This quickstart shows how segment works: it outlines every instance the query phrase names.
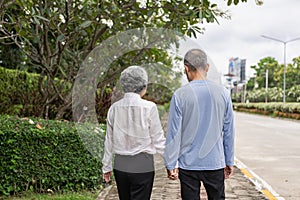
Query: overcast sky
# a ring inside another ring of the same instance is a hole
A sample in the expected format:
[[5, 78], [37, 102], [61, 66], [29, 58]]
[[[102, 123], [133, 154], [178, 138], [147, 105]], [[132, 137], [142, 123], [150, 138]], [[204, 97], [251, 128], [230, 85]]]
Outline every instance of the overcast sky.
[[[230, 12], [232, 16], [231, 20], [220, 19], [218, 24], [206, 24], [205, 26], [206, 30], [204, 34], [199, 36], [197, 40], [197, 44], [206, 51], [208, 55], [219, 71], [223, 73], [227, 73], [229, 57], [238, 57], [246, 60], [247, 77], [251, 74], [250, 66], [258, 63], [260, 59], [269, 56], [274, 57], [278, 62], [283, 64], [284, 50], [283, 43], [278, 42], [263, 38], [261, 35], [265, 35], [285, 41], [300, 37], [300, 0], [264, 0], [264, 4], [261, 6], [256, 5], [254, 0], [248, 0], [248, 3], [241, 3], [237, 6], [226, 7]], [[287, 63], [291, 63], [292, 58], [300, 56], [300, 40], [298, 40], [287, 44]], [[220, 8], [225, 7], [226, 3], [222, 0], [216, 0], [212, 2], [218, 2]]]

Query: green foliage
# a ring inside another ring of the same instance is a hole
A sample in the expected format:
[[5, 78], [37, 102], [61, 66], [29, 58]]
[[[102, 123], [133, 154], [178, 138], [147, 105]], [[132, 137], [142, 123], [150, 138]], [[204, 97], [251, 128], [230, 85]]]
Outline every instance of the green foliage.
[[[0, 116], [0, 143], [1, 155], [0, 159], [1, 164], [0, 169], [0, 195], [8, 195], [28, 191], [43, 193], [50, 191], [75, 191], [87, 189], [96, 189], [100, 186], [101, 178], [101, 162], [90, 154], [85, 147], [73, 123], [62, 121], [57, 121], [22, 118], [23, 119], [7, 116]], [[105, 127], [101, 126], [102, 139]], [[89, 135], [92, 137], [94, 132], [90, 131]]]
[[[61, 101], [56, 101], [51, 104], [44, 105], [42, 102], [45, 97], [41, 94], [39, 84], [46, 88], [49, 83], [47, 77], [41, 78], [39, 74], [29, 73], [25, 71], [15, 70], [8, 69], [0, 67], [0, 94], [1, 92], [0, 101], [0, 114], [5, 114], [22, 116], [34, 116], [50, 118], [54, 118], [57, 112], [55, 108], [61, 104]], [[55, 79], [54, 81], [58, 87], [62, 87], [61, 93], [62, 95], [70, 89], [71, 85], [59, 79]], [[48, 112], [48, 116], [44, 116], [43, 113], [44, 106], [47, 106]], [[48, 93], [50, 89], [51, 88], [47, 88]], [[70, 117], [65, 117], [70, 120]]]
[[234, 103], [234, 109], [238, 111], [244, 111], [270, 115], [284, 117], [296, 119], [300, 119], [300, 103], [283, 103], [275, 102], [272, 102], [268, 103]]
[[[270, 57], [262, 58], [257, 65], [251, 66], [256, 72], [256, 77], [250, 79], [247, 85], [247, 90], [253, 90], [250, 99], [255, 100], [251, 97], [264, 95], [264, 96], [268, 95], [268, 99], [272, 101], [281, 101], [283, 94], [283, 86], [284, 78], [283, 80], [284, 74], [284, 65], [278, 63], [275, 59]], [[300, 91], [299, 87], [300, 85], [300, 56], [293, 59], [293, 64], [287, 64], [286, 69], [286, 90], [287, 101], [299, 101]], [[263, 94], [266, 86], [266, 72], [268, 69], [268, 94]], [[257, 87], [258, 91], [256, 91], [255, 84]], [[259, 94], [253, 94], [255, 93], [261, 93]], [[257, 101], [261, 100], [256, 100]]]
[[66, 192], [59, 194], [54, 194], [50, 193], [44, 194], [39, 194], [31, 192], [26, 192], [19, 195], [8, 197], [3, 198], [3, 200], [5, 199], [8, 200], [94, 200], [97, 198], [98, 194], [97, 192], [93, 191], [87, 192], [89, 191], [85, 191], [81, 192]]
[[0, 101], [0, 113], [7, 113], [5, 114], [24, 116], [38, 115], [39, 111], [40, 102], [41, 98], [38, 91], [38, 74], [30, 74], [26, 72], [22, 71], [5, 69], [0, 67], [0, 94], [1, 92]]
[[263, 88], [265, 87], [266, 79], [266, 72], [268, 69], [268, 87], [275, 87], [279, 86], [280, 82], [278, 82], [281, 78], [281, 76], [280, 71], [281, 67], [275, 59], [275, 58], [270, 57], [266, 57], [266, 58], [261, 59], [257, 65], [250, 67], [256, 71], [256, 78], [255, 80], [258, 85], [259, 88]]
[[[267, 97], [267, 101], [271, 101], [280, 102], [283, 100], [283, 88], [284, 66], [279, 64], [275, 59], [270, 57], [262, 58], [257, 65], [251, 66], [256, 72], [256, 77], [250, 79], [247, 85], [247, 99], [251, 102], [264, 102]], [[293, 59], [293, 64], [287, 64], [286, 69], [286, 102], [300, 102], [300, 56]], [[266, 73], [268, 70], [268, 89], [266, 92]]]
[[299, 85], [295, 85], [288, 90], [287, 93], [287, 101], [293, 101], [300, 102], [300, 83]]
[[[235, 5], [237, 5], [240, 1], [238, 0], [227, 0], [227, 5], [229, 6], [233, 3]], [[242, 3], [243, 2], [247, 2], [247, 0], [241, 0]]]
[[13, 44], [9, 44], [11, 45], [0, 45], [0, 60], [2, 61], [1, 66], [11, 69], [24, 69], [25, 67], [24, 63], [26, 59], [26, 55], [25, 57], [23, 53], [17, 46]]
[[[39, 81], [39, 91], [43, 97], [41, 103], [41, 116], [49, 116], [47, 105], [54, 109], [56, 114], [55, 118], [64, 118], [67, 112], [70, 112], [72, 104], [71, 91], [63, 92], [67, 87], [59, 84], [54, 80], [57, 78], [61, 80], [66, 84], [73, 84], [79, 68], [86, 57], [97, 46], [118, 33], [128, 30], [147, 27], [162, 28], [173, 30], [191, 37], [196, 37], [198, 32], [202, 34], [204, 22], [211, 23], [217, 22], [217, 17], [229, 18], [228, 12], [220, 10], [214, 2], [207, 0], [202, 1], [196, 0], [181, 0], [159, 1], [146, 0], [145, 5], [139, 1], [117, 0], [82, 0], [65, 1], [61, 0], [47, 1], [33, 0], [3, 0], [0, 4], [0, 19], [6, 23], [1, 24], [0, 33], [0, 44], [8, 45], [12, 44], [16, 45], [26, 59], [26, 66], [30, 66], [28, 70], [40, 72], [41, 80], [47, 79], [47, 84], [43, 84]], [[166, 56], [167, 48], [161, 49], [151, 49], [147, 60], [141, 53], [144, 49], [139, 50], [131, 55], [126, 57], [115, 67], [118, 69], [123, 69], [133, 64], [141, 63], [142, 60], [147, 63], [156, 62], [162, 62], [171, 67], [170, 62], [164, 63], [168, 59]], [[107, 76], [103, 82], [107, 84], [116, 80], [119, 74], [115, 73], [113, 77]], [[234, 4], [241, 2], [245, 2], [247, 0], [234, 0]], [[108, 102], [110, 99], [100, 99], [99, 102]], [[109, 95], [103, 95], [98, 98], [109, 98]], [[98, 88], [103, 91], [105, 86]], [[231, 0], [226, 1], [231, 4]]]
[[[246, 99], [251, 102], [265, 102], [267, 96], [267, 101], [270, 102], [282, 102], [283, 100], [283, 89], [278, 87], [273, 87], [275, 88], [268, 88], [268, 89], [267, 93], [265, 88], [256, 89], [249, 91], [247, 91], [246, 95]], [[289, 102], [300, 102], [300, 85], [297, 85], [290, 88], [286, 91], [286, 101]]]

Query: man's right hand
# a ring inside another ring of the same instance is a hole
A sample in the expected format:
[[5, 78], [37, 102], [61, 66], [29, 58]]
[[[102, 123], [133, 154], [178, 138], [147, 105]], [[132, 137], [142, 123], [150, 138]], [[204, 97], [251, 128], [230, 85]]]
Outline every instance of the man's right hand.
[[167, 168], [167, 174], [169, 179], [172, 180], [176, 180], [178, 177], [178, 168], [173, 168], [175, 169], [169, 170]]
[[227, 166], [224, 168], [224, 172], [225, 178], [226, 179], [230, 178], [233, 173], [234, 169], [234, 167], [232, 166]]

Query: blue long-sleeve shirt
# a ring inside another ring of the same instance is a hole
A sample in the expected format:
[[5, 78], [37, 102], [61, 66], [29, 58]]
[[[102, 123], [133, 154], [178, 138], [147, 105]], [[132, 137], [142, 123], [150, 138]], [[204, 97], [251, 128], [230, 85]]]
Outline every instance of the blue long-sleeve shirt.
[[195, 80], [176, 90], [172, 97], [169, 114], [166, 140], [165, 159], [165, 164], [168, 169], [174, 169], [177, 163], [179, 168], [190, 170], [214, 170], [234, 165], [234, 124], [232, 104], [229, 91], [225, 88], [210, 81], [204, 80]]

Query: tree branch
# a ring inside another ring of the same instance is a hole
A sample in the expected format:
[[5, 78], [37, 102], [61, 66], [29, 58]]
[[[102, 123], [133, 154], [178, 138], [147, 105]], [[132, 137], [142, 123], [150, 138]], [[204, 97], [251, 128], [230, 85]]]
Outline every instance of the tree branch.
[[106, 26], [102, 28], [103, 29], [97, 30], [96, 28], [93, 38], [89, 44], [90, 45], [87, 45], [84, 51], [85, 53], [83, 55], [83, 59], [92, 51], [95, 46], [95, 45], [97, 41], [100, 37], [101, 35], [105, 33], [105, 31], [109, 28]]

